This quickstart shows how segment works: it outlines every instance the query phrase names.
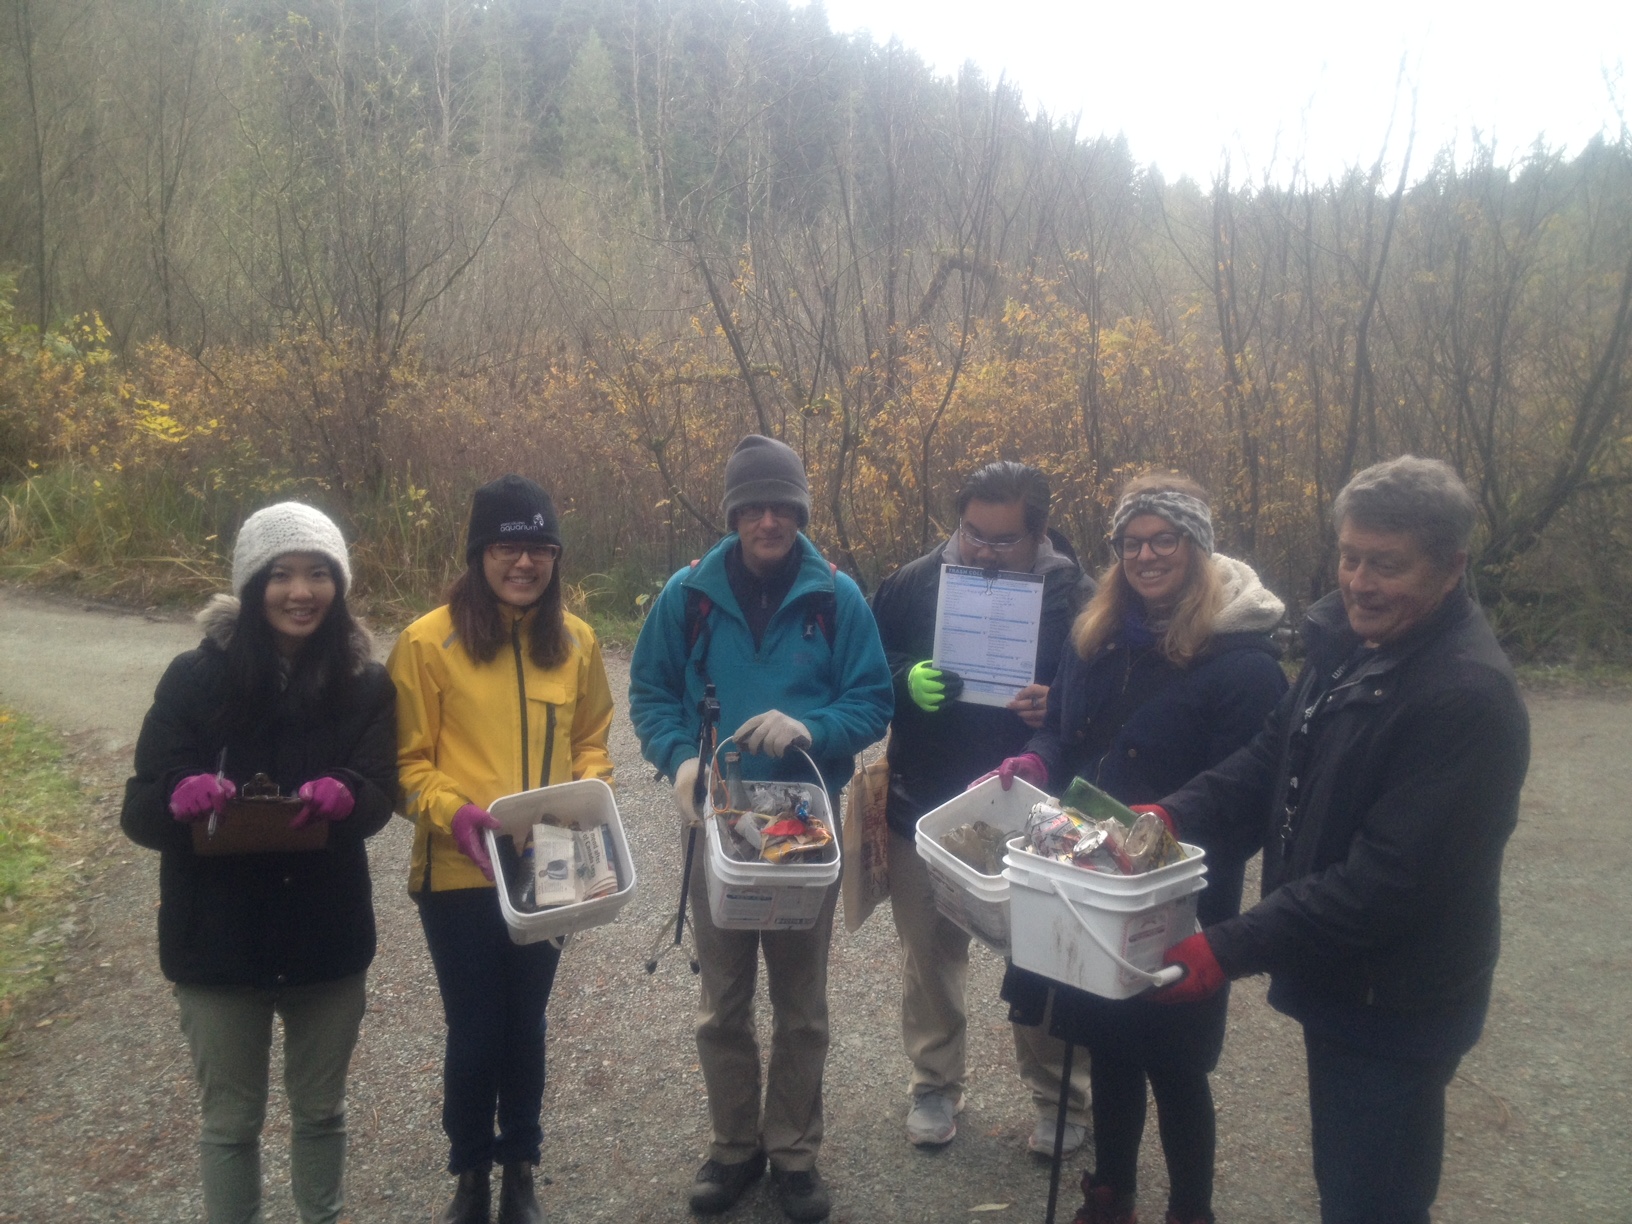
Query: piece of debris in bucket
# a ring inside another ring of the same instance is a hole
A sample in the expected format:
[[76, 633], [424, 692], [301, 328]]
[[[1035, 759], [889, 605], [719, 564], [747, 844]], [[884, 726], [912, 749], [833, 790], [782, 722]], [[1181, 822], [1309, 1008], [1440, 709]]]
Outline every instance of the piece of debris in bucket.
[[1165, 823], [1153, 812], [1140, 813], [1130, 829], [1116, 819], [1092, 820], [1074, 809], [1040, 801], [1032, 807], [1027, 824], [1027, 847], [1032, 853], [1089, 870], [1125, 875], [1138, 875], [1182, 860], [1185, 854]]
[[[728, 854], [736, 861], [782, 864], [817, 861], [826, 857], [826, 849], [834, 843], [831, 831], [823, 820], [812, 812], [810, 800], [799, 787], [792, 786], [755, 784], [746, 787], [748, 808], [744, 810], [717, 806], [715, 813], [723, 831], [729, 834], [725, 841]], [[723, 788], [716, 788], [715, 801], [726, 800]]]
[[989, 876], [1001, 875], [1002, 859], [1010, 833], [983, 820], [978, 820], [949, 829], [940, 839], [941, 846], [977, 872]]

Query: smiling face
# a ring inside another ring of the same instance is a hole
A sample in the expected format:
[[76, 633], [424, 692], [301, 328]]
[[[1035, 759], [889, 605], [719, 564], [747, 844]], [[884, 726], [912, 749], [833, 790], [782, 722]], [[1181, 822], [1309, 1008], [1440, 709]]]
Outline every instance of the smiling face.
[[[1128, 521], [1120, 532], [1122, 573], [1130, 589], [1144, 602], [1147, 612], [1160, 616], [1173, 612], [1184, 590], [1193, 564], [1196, 550], [1193, 542], [1165, 518], [1152, 514], [1141, 514]], [[1157, 556], [1157, 548], [1167, 548], [1175, 535], [1178, 541], [1170, 555]]]
[[555, 546], [494, 544], [483, 551], [483, 574], [490, 588], [501, 603], [517, 609], [529, 608], [541, 599], [552, 578], [558, 552]]
[[776, 570], [794, 547], [798, 535], [799, 507], [784, 503], [752, 503], [739, 506], [733, 513], [735, 528], [739, 537], [743, 563], [754, 574], [763, 577]]
[[264, 612], [280, 651], [287, 657], [293, 657], [320, 627], [338, 593], [333, 564], [326, 556], [314, 553], [290, 553], [279, 557], [272, 563], [264, 597]]
[[1448, 569], [1437, 564], [1410, 532], [1369, 531], [1346, 518], [1338, 534], [1338, 584], [1351, 628], [1367, 646], [1379, 647], [1397, 640], [1434, 612], [1460, 581], [1467, 553], [1457, 553]]

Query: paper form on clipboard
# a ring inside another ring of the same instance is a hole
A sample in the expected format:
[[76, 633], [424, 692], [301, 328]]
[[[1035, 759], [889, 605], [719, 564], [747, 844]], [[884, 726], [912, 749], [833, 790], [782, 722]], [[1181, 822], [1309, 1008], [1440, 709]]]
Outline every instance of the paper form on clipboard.
[[1045, 579], [1040, 575], [942, 564], [932, 664], [957, 673], [965, 683], [958, 700], [1000, 707], [1005, 706], [1034, 679]]

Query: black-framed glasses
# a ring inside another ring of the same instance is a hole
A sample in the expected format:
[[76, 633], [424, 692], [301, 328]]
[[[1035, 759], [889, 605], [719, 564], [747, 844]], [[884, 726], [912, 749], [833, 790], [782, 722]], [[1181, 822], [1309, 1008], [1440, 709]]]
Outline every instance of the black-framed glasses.
[[1010, 552], [1026, 540], [1026, 535], [1008, 536], [997, 539], [988, 539], [979, 535], [970, 528], [967, 523], [960, 523], [959, 532], [964, 542], [974, 549], [986, 549], [999, 554]]
[[554, 544], [495, 543], [488, 546], [487, 554], [497, 561], [504, 563], [514, 563], [524, 554], [533, 562], [539, 564], [556, 561], [561, 553], [561, 546]]
[[1162, 558], [1173, 555], [1178, 549], [1184, 537], [1181, 533], [1174, 531], [1163, 531], [1144, 537], [1125, 535], [1113, 537], [1110, 542], [1112, 548], [1123, 560], [1136, 560], [1147, 545], [1155, 557]]

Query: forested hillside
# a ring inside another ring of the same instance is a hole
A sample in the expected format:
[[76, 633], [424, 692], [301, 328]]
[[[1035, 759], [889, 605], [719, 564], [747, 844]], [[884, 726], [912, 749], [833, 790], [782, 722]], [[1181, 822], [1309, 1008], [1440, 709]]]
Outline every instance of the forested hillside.
[[743, 431], [776, 433], [804, 453], [817, 489], [813, 534], [867, 582], [944, 532], [960, 474], [999, 455], [1038, 462], [1054, 476], [1066, 533], [1097, 550], [1113, 490], [1130, 468], [1176, 465], [1217, 491], [1225, 550], [1252, 558], [1294, 605], [1328, 588], [1331, 564], [1323, 513], [1348, 474], [1405, 449], [1451, 459], [1481, 499], [1479, 589], [1521, 651], [1625, 650], [1632, 639], [1632, 135], [1579, 151], [1414, 148], [1407, 119], [1339, 181], [1241, 181], [1222, 163], [1213, 183], [1165, 182], [1086, 116], [1039, 115], [1016, 89], [973, 72], [938, 78], [907, 48], [833, 34], [820, 7], [755, 0], [0, 0], [0, 473], [4, 572], [50, 577], [118, 562], [133, 586], [207, 584], [244, 508], [286, 492], [316, 498], [357, 531], [363, 582], [384, 597], [423, 598], [454, 563], [468, 489], [503, 469], [536, 474], [570, 510], [571, 573], [622, 609], [715, 536], [723, 459]]

